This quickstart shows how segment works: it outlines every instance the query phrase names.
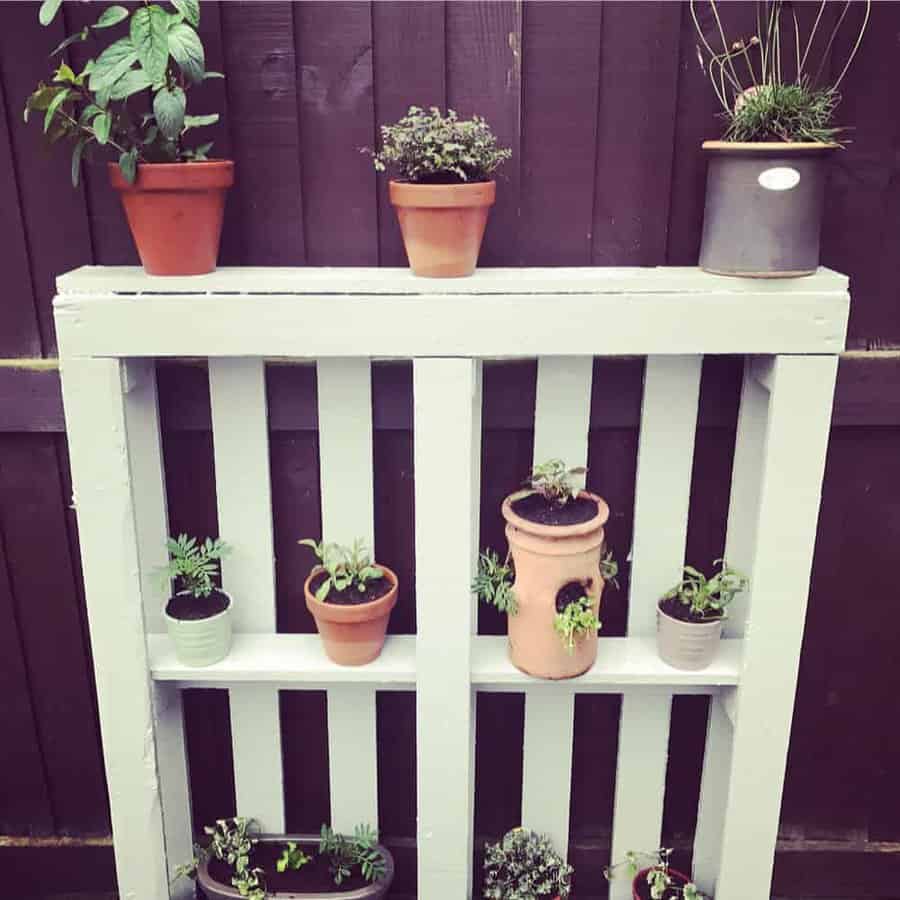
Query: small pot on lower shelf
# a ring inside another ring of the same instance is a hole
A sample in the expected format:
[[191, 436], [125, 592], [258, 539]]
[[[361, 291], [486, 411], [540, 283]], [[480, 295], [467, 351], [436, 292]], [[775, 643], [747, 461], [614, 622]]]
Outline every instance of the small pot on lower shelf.
[[[632, 884], [633, 900], [650, 900], [650, 890], [647, 880], [647, 875], [652, 870], [648, 867], [640, 871], [634, 878]], [[680, 872], [669, 867], [668, 871], [670, 876], [676, 881], [680, 888], [692, 881], [689, 877]], [[668, 892], [662, 900], [669, 900]], [[677, 899], [680, 900], [680, 894]]]
[[657, 641], [660, 658], [669, 665], [680, 670], [694, 671], [704, 669], [712, 663], [718, 648], [723, 626], [723, 618], [719, 618], [701, 622], [678, 619], [665, 612], [658, 603], [657, 610]]
[[197, 604], [209, 598], [198, 598], [187, 592], [181, 592], [169, 600], [164, 615], [168, 634], [172, 640], [178, 660], [185, 665], [193, 667], [205, 667], [220, 661], [228, 655], [232, 641], [231, 596], [224, 591], [214, 590], [209, 596], [214, 604], [217, 598], [225, 598], [226, 607], [210, 615], [189, 618], [178, 615], [182, 610], [196, 609]]

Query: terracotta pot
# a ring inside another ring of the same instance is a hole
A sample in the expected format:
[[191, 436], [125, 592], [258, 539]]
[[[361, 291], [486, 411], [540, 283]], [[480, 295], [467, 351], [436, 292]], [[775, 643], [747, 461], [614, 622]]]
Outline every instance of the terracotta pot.
[[341, 665], [355, 666], [369, 663], [378, 657], [382, 649], [390, 614], [397, 601], [398, 579], [394, 572], [381, 564], [377, 564], [392, 584], [388, 593], [371, 602], [354, 605], [343, 605], [323, 602], [316, 599], [310, 589], [310, 584], [317, 571], [312, 572], [303, 585], [307, 607], [313, 616], [327, 655], [333, 661]]
[[228, 600], [228, 606], [220, 612], [206, 618], [198, 619], [178, 619], [164, 612], [167, 631], [173, 643], [177, 659], [183, 664], [192, 667], [204, 667], [219, 662], [227, 656], [232, 642], [232, 610], [233, 602], [231, 596], [224, 591], [220, 591]]
[[535, 523], [521, 517], [512, 510], [512, 503], [529, 492], [521, 491], [506, 497], [501, 510], [506, 523], [506, 535], [513, 558], [516, 576], [514, 586], [518, 609], [517, 614], [508, 616], [509, 657], [517, 668], [533, 676], [550, 679], [570, 678], [581, 674], [591, 667], [596, 659], [598, 640], [596, 632], [577, 639], [574, 651], [568, 652], [554, 628], [557, 592], [568, 582], [582, 582], [597, 614], [604, 584], [600, 575], [599, 566], [604, 539], [604, 526], [610, 511], [604, 499], [585, 491], [579, 495], [598, 502], [598, 514], [587, 522], [565, 526], [554, 526]]
[[706, 622], [690, 622], [677, 619], [669, 615], [657, 606], [657, 635], [658, 651], [661, 659], [672, 667], [683, 670], [694, 671], [708, 667], [715, 657], [722, 631], [723, 622], [722, 618]]
[[215, 270], [218, 253], [227, 190], [232, 186], [234, 179], [234, 165], [232, 161], [216, 160], [207, 162], [138, 164], [136, 181], [132, 186], [124, 178], [117, 164], [111, 162], [108, 167], [111, 184], [119, 192], [137, 250], [144, 268], [148, 274], [162, 276], [206, 274]]
[[[645, 900], [639, 892], [638, 885], [646, 885], [646, 878], [647, 874], [650, 870], [650, 866], [640, 871], [635, 877], [632, 884], [633, 900]], [[680, 880], [682, 886], [689, 883], [692, 879], [669, 866], [669, 874]]]
[[415, 275], [427, 277], [461, 277], [471, 275], [475, 269], [490, 209], [496, 198], [496, 181], [461, 184], [415, 184], [391, 180], [389, 184], [389, 197], [396, 211], [410, 265]]
[[[286, 892], [275, 891], [265, 895], [272, 900], [339, 900], [379, 900], [387, 896], [394, 877], [395, 865], [391, 853], [380, 843], [377, 847], [385, 861], [385, 877], [364, 887], [351, 891], [343, 891], [335, 887], [335, 891], [308, 893]], [[229, 884], [225, 885], [213, 878], [209, 870], [209, 861], [202, 857], [197, 869], [197, 882], [208, 900], [240, 900], [241, 896], [237, 889]], [[299, 844], [301, 848], [318, 851], [319, 839], [318, 835], [261, 835], [258, 839], [260, 843], [285, 844], [290, 841]]]

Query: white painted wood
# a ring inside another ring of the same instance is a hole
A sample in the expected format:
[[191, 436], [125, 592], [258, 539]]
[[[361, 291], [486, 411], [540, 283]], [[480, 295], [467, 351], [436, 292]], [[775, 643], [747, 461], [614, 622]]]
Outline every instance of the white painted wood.
[[480, 462], [480, 396], [477, 363], [463, 359], [415, 359], [414, 364], [414, 407], [417, 623], [417, 800], [418, 896], [432, 900], [455, 900], [470, 896], [474, 784], [474, 696], [470, 684], [470, 662], [474, 616], [470, 585], [475, 566], [473, 529], [477, 530], [478, 508], [474, 493]]
[[[271, 633], [276, 628], [274, 559], [264, 363], [259, 359], [210, 359], [209, 373], [218, 513], [220, 536], [232, 546], [232, 552], [222, 563], [223, 586], [232, 595], [235, 631]], [[238, 814], [254, 818], [269, 831], [284, 831], [284, 815], [280, 719], [277, 689], [266, 686], [241, 686], [230, 689], [230, 704], [236, 792]]]
[[732, 562], [750, 577], [747, 630], [735, 722], [728, 797], [722, 832], [721, 858], [716, 888], [716, 900], [738, 900], [769, 895], [784, 776], [828, 438], [837, 362], [836, 356], [798, 357], [777, 357], [772, 370], [770, 398], [759, 477], [758, 527], [755, 540], [742, 547], [732, 538]]
[[[628, 628], [629, 636], [653, 636], [656, 628], [656, 601], [679, 579], [684, 561], [688, 511], [702, 356], [650, 357], [646, 361], [637, 469]], [[625, 692], [622, 699], [613, 828], [612, 859], [619, 860], [630, 850], [651, 851], [660, 845], [671, 699], [665, 694], [649, 699]], [[621, 879], [611, 884], [612, 900], [622, 900], [630, 896], [630, 887]]]
[[149, 673], [143, 624], [142, 593], [135, 511], [133, 504], [121, 367], [117, 360], [75, 359], [65, 356], [67, 342], [64, 329], [60, 334], [62, 387], [91, 641], [119, 891], [120, 896], [137, 900], [169, 897], [166, 846]]
[[571, 467], [587, 465], [588, 441], [593, 364], [593, 357], [559, 357], [541, 356], [538, 360], [535, 413], [535, 433], [533, 459], [535, 466], [552, 458], [561, 458]]

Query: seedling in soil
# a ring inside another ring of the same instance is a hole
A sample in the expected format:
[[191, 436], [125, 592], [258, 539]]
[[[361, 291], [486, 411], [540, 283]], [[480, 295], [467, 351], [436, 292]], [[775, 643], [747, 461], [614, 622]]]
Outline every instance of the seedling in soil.
[[296, 842], [288, 842], [286, 846], [282, 849], [282, 854], [276, 862], [276, 869], [279, 873], [283, 873], [288, 870], [298, 870], [311, 861], [312, 857], [306, 855], [298, 846]]
[[561, 459], [552, 459], [534, 467], [527, 482], [531, 489], [542, 496], [547, 501], [557, 506], [563, 506], [578, 496], [580, 489], [572, 478], [586, 474], [586, 467], [580, 467], [568, 468]]
[[368, 583], [384, 577], [384, 571], [379, 567], [372, 564], [363, 539], [356, 539], [350, 548], [334, 543], [317, 542], [313, 539], [303, 539], [297, 543], [311, 548], [320, 562], [317, 569], [326, 573], [326, 577], [316, 589], [315, 598], [323, 603], [331, 591], [339, 592], [355, 588], [361, 593], [365, 593]]
[[230, 547], [220, 539], [213, 540], [209, 538], [202, 542], [185, 534], [181, 534], [176, 538], [170, 538], [166, 541], [170, 560], [167, 565], [159, 568], [157, 572], [165, 590], [174, 588], [175, 592], [186, 592], [197, 598], [208, 597], [215, 587], [213, 579], [219, 575], [219, 561], [230, 552]]
[[[714, 562], [721, 570], [710, 578], [691, 566], [684, 566], [684, 576], [680, 582], [663, 596], [662, 601], [672, 601], [669, 607], [675, 607], [674, 614], [678, 618], [694, 621], [706, 621], [725, 618], [727, 614], [726, 609], [737, 594], [748, 587], [749, 581], [746, 576], [728, 566], [723, 559]], [[678, 604], [683, 607], [679, 611]]]
[[367, 881], [372, 882], [384, 877], [386, 871], [384, 858], [377, 848], [377, 835], [370, 825], [357, 825], [352, 836], [336, 833], [328, 826], [323, 824], [320, 833], [319, 854], [329, 856], [329, 868], [336, 885], [340, 886], [344, 880], [351, 876], [354, 868], [358, 867], [362, 875]]
[[653, 853], [629, 851], [622, 862], [610, 866], [604, 869], [605, 877], [610, 880], [621, 872], [633, 880], [642, 868], [647, 868], [646, 881], [649, 888], [650, 900], [710, 900], [707, 896], [698, 890], [697, 886], [692, 881], [681, 885], [680, 879], [671, 872], [669, 862], [672, 852], [672, 848], [662, 848]]

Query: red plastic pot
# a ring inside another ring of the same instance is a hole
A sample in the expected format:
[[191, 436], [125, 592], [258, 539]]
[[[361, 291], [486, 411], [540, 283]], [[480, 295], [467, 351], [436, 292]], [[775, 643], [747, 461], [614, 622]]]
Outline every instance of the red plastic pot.
[[[648, 867], [639, 872], [635, 877], [632, 884], [633, 900], [646, 900], [639, 892], [638, 885], [646, 885], [646, 878], [647, 874], [652, 868]], [[679, 871], [669, 867], [669, 874], [680, 880], [682, 885], [690, 883], [691, 879]]]

